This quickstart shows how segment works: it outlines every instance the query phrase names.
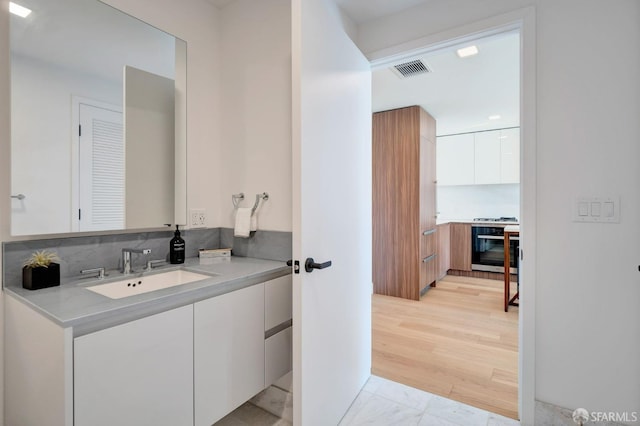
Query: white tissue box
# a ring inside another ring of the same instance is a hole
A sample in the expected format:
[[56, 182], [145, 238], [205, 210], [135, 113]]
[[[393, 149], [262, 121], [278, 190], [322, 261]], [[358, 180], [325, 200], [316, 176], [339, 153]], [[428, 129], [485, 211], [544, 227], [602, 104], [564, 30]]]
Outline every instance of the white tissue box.
[[231, 255], [231, 248], [226, 248], [224, 249], [204, 249], [199, 251], [200, 264], [205, 265], [222, 262], [229, 262]]

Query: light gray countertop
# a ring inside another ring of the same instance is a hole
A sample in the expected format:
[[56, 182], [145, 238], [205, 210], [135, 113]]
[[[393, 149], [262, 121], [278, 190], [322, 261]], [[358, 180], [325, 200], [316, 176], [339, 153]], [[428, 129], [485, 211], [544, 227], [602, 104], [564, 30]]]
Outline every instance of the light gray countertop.
[[478, 226], [495, 226], [518, 225], [518, 222], [484, 221], [475, 221], [472, 219], [438, 219], [436, 222], [437, 225], [441, 225], [449, 223], [459, 223], [470, 224]]
[[112, 299], [86, 289], [86, 287], [121, 280], [125, 278], [120, 272], [113, 272], [103, 280], [84, 278], [55, 287], [31, 291], [17, 286], [9, 286], [4, 288], [6, 294], [17, 299], [64, 328], [73, 327], [73, 335], [77, 336], [171, 309], [190, 304], [289, 274], [292, 270], [284, 262], [243, 257], [232, 257], [229, 261], [207, 265], [200, 265], [198, 258], [190, 258], [182, 265], [171, 265], [156, 268], [152, 272], [133, 274], [126, 277], [142, 276], [179, 269], [205, 274], [216, 274], [207, 279], [119, 299]]

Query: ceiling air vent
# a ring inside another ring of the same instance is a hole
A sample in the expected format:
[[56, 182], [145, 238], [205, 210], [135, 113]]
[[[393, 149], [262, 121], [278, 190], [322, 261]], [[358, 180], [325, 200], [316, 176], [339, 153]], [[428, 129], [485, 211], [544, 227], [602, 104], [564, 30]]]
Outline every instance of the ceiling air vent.
[[412, 61], [403, 63], [393, 66], [392, 69], [397, 73], [400, 78], [404, 78], [411, 77], [417, 75], [432, 72], [421, 60], [414, 60]]

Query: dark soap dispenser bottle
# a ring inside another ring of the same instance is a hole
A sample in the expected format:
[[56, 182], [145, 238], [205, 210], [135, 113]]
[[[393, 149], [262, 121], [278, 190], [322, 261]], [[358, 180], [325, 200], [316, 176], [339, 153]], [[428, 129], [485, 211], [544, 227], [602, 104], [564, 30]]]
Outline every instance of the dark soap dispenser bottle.
[[176, 230], [173, 237], [170, 242], [170, 264], [180, 264], [184, 263], [185, 259], [185, 241], [181, 237], [179, 229], [179, 225], [176, 225]]

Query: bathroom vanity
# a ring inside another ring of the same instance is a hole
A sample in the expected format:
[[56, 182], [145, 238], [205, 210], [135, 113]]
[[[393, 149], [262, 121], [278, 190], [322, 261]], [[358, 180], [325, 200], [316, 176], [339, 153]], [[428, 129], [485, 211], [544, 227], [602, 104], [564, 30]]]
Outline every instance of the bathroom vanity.
[[211, 425], [291, 370], [291, 269], [283, 262], [233, 256], [229, 262], [200, 266], [195, 259], [189, 259], [181, 268], [169, 267], [132, 277], [143, 279], [162, 272], [180, 270], [206, 277], [189, 283], [113, 299], [87, 288], [122, 280], [122, 274], [112, 280], [78, 281], [39, 291], [29, 291], [16, 286], [5, 288], [6, 342], [6, 421], [12, 425], [32, 425], [41, 424], [65, 426], [136, 425]]

